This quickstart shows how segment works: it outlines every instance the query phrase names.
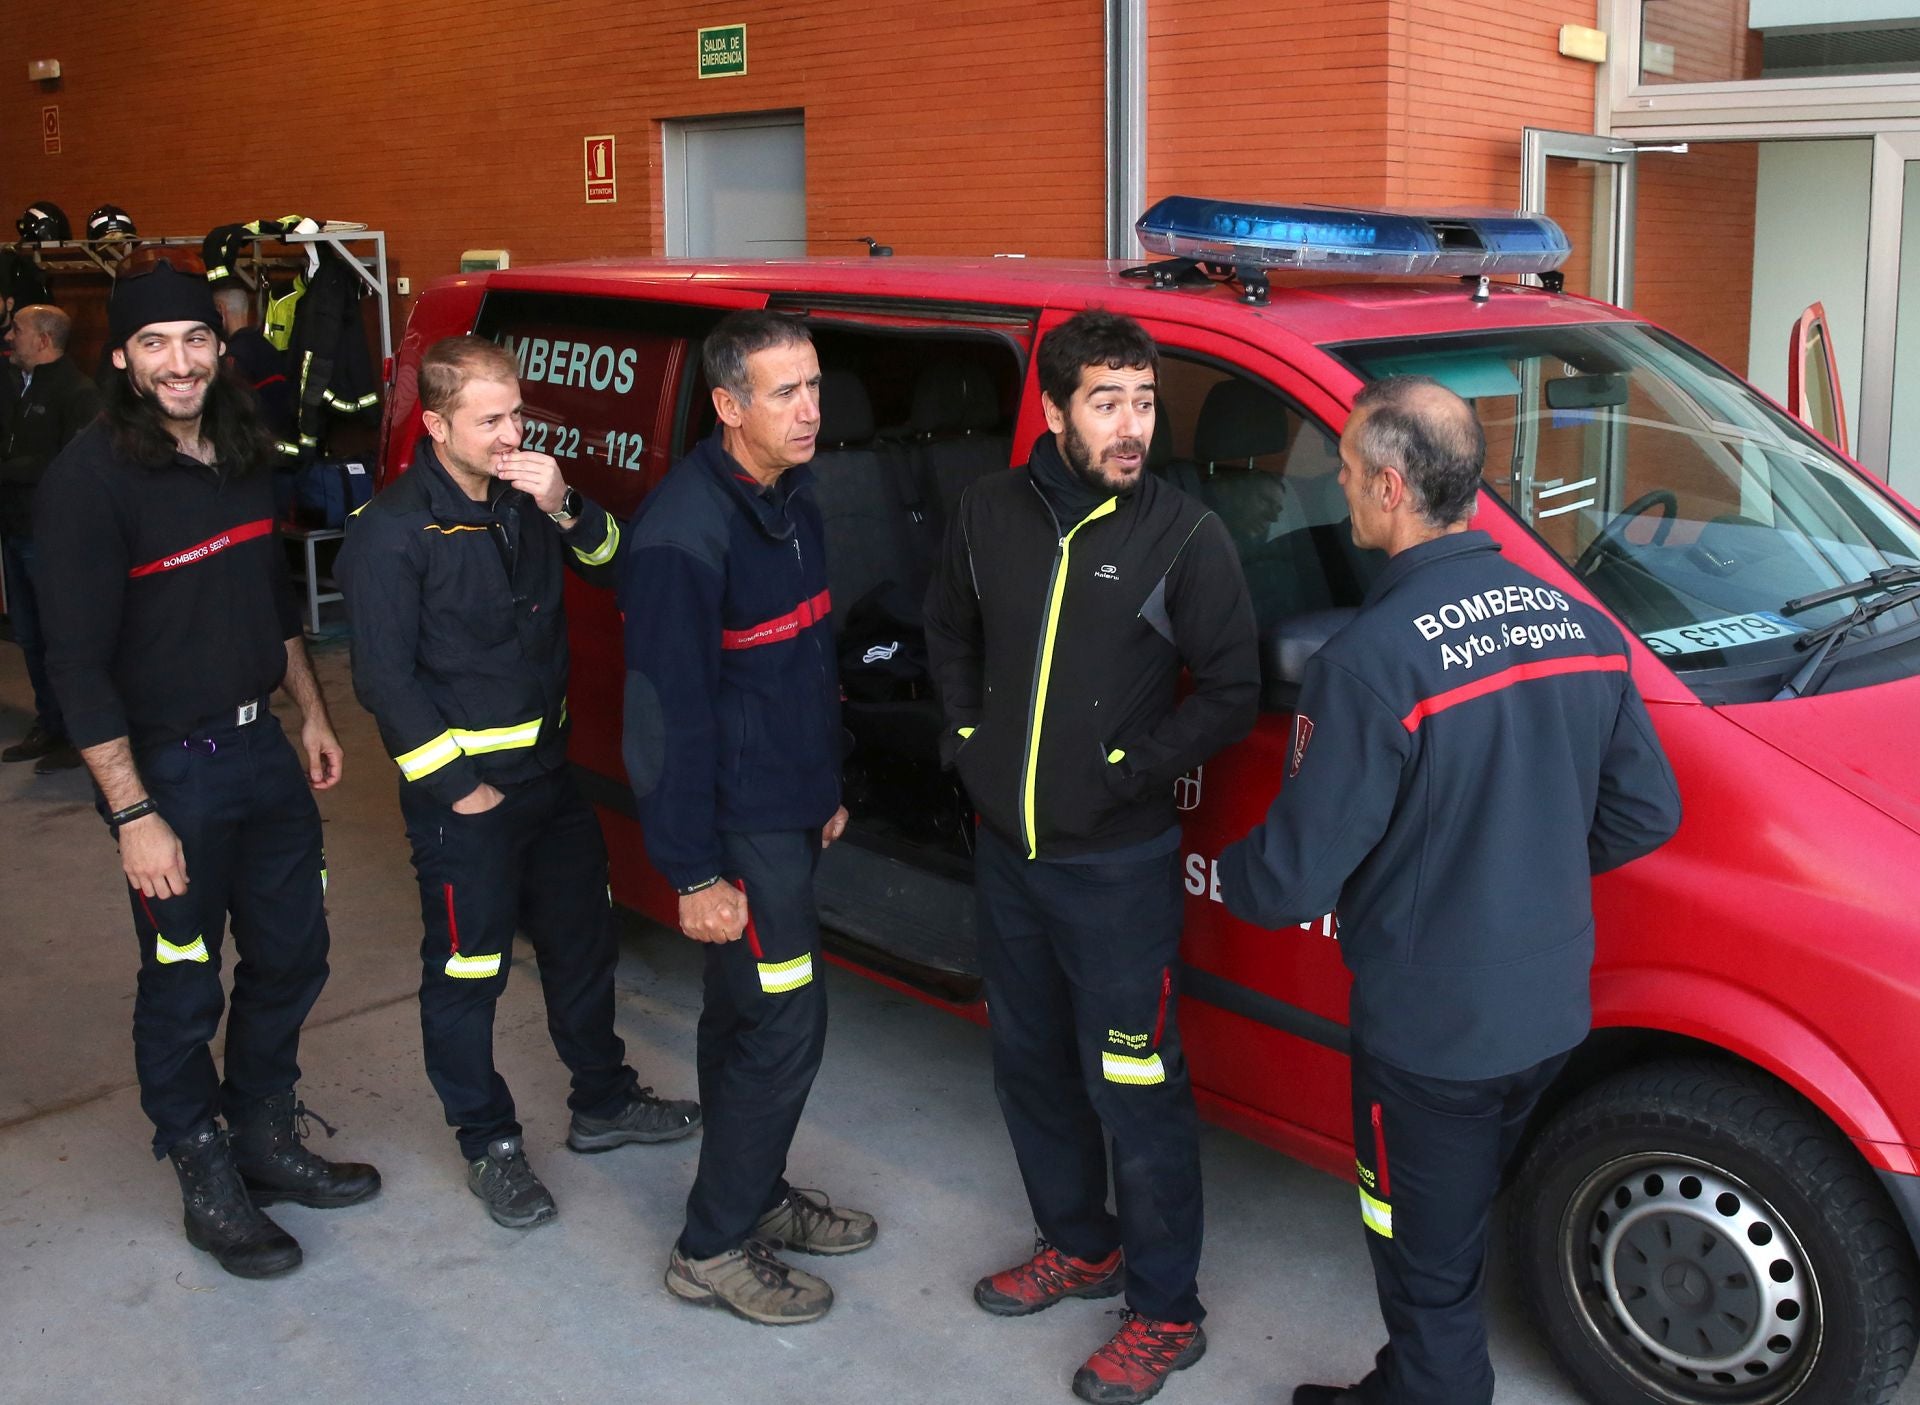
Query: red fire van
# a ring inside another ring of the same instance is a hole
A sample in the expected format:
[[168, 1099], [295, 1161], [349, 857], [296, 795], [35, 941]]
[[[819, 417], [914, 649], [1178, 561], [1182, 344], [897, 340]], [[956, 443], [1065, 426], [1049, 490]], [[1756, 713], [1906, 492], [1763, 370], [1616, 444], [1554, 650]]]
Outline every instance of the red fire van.
[[[1920, 1187], [1920, 748], [1902, 729], [1920, 723], [1920, 529], [1911, 508], [1800, 422], [1699, 351], [1625, 310], [1488, 276], [1550, 268], [1556, 231], [1542, 221], [1439, 220], [1172, 201], [1143, 221], [1143, 242], [1170, 256], [1153, 267], [1023, 260], [608, 261], [453, 277], [421, 297], [392, 370], [384, 444], [387, 473], [403, 468], [419, 430], [415, 369], [426, 345], [469, 329], [511, 346], [522, 369], [528, 446], [557, 456], [572, 482], [622, 516], [714, 422], [698, 353], [704, 330], [729, 309], [767, 306], [808, 320], [825, 373], [815, 488], [829, 531], [832, 608], [840, 629], [887, 628], [882, 598], [918, 598], [956, 495], [975, 477], [1021, 463], [1044, 425], [1032, 351], [1051, 326], [1089, 306], [1125, 312], [1150, 328], [1163, 354], [1151, 468], [1214, 508], [1237, 542], [1262, 632], [1264, 711], [1250, 738], [1180, 781], [1188, 904], [1182, 1020], [1201, 1107], [1217, 1120], [1334, 1173], [1351, 1176], [1344, 972], [1332, 917], [1275, 935], [1237, 922], [1219, 902], [1215, 856], [1260, 819], [1281, 781], [1300, 664], [1356, 607], [1381, 560], [1352, 546], [1337, 478], [1336, 431], [1366, 379], [1413, 370], [1438, 377], [1475, 403], [1490, 441], [1478, 521], [1529, 571], [1612, 612], [1633, 640], [1633, 669], [1680, 779], [1687, 818], [1674, 842], [1596, 884], [1595, 1028], [1542, 1108], [1510, 1190], [1512, 1256], [1558, 1359], [1596, 1401], [1880, 1402], [1896, 1392], [1914, 1351]], [[910, 676], [847, 681], [849, 839], [826, 854], [819, 893], [837, 959], [978, 1017], [968, 805], [937, 759], [938, 702]], [[620, 901], [671, 922], [673, 894], [646, 865], [620, 758], [621, 633], [610, 596], [572, 584], [574, 759], [607, 825]], [[1528, 836], [1511, 835], [1513, 882], [1527, 882]]]

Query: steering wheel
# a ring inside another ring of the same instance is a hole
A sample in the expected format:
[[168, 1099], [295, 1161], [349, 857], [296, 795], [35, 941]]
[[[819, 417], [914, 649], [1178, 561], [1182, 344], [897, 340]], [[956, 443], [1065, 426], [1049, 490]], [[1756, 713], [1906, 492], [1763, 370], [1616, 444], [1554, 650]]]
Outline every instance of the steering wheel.
[[1678, 496], [1668, 489], [1656, 488], [1645, 493], [1626, 506], [1598, 532], [1573, 565], [1574, 575], [1584, 578], [1592, 574], [1604, 555], [1627, 555], [1626, 530], [1633, 522], [1657, 506], [1662, 514], [1647, 545], [1661, 546], [1670, 534], [1678, 513]]

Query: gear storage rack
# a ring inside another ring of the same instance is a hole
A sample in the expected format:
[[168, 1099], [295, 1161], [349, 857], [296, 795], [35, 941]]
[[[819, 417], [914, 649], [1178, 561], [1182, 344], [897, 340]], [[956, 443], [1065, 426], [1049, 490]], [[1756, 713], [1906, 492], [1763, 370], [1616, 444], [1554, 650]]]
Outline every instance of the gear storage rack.
[[[314, 232], [261, 236], [251, 241], [235, 265], [236, 275], [258, 296], [269, 271], [307, 268], [315, 254], [308, 246], [325, 244], [343, 257], [377, 301], [381, 365], [392, 356], [393, 332], [389, 274], [385, 233], [352, 222], [330, 221]], [[135, 251], [180, 249], [199, 257], [203, 236], [136, 236], [111, 240], [19, 241], [11, 247], [49, 273], [76, 274], [102, 273], [110, 280], [117, 278], [122, 260]], [[261, 246], [282, 245], [282, 252], [265, 252]]]

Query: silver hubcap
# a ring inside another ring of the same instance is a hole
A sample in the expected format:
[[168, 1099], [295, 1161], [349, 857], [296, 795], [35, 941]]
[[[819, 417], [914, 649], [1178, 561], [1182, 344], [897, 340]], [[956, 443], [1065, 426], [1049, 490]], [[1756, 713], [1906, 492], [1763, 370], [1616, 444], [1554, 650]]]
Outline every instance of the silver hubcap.
[[1820, 1293], [1804, 1253], [1782, 1216], [1751, 1188], [1718, 1167], [1676, 1154], [1629, 1158], [1598, 1169], [1572, 1198], [1565, 1240], [1576, 1293], [1594, 1334], [1669, 1398], [1763, 1400], [1780, 1398], [1796, 1384], [1820, 1332]]

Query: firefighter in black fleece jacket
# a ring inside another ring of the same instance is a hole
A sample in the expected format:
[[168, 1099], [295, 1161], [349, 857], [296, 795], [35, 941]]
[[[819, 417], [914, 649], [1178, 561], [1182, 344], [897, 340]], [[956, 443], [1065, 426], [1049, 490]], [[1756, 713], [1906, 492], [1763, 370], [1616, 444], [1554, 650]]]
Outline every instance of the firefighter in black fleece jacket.
[[[982, 966], [993, 1039], [995, 1080], [1040, 1236], [1034, 1257], [977, 1283], [975, 1302], [996, 1315], [1023, 1316], [1068, 1297], [1128, 1297], [1123, 1326], [1075, 1375], [1075, 1393], [1100, 1402], [1142, 1401], [1205, 1351], [1196, 1278], [1202, 1234], [1197, 1118], [1175, 1014], [1183, 907], [1174, 780], [1248, 732], [1257, 710], [1258, 664], [1253, 610], [1228, 531], [1205, 507], [1144, 471], [1155, 412], [1157, 349], [1140, 325], [1110, 313], [1081, 313], [1048, 335], [1038, 354], [1047, 425], [1025, 468], [975, 482], [957, 508], [925, 610], [930, 653], [949, 724], [948, 752], [981, 815], [975, 874]], [[1106, 1209], [1107, 1137], [1111, 1137], [1117, 1214]], [[1177, 696], [1183, 664], [1194, 688]]]

